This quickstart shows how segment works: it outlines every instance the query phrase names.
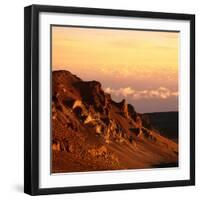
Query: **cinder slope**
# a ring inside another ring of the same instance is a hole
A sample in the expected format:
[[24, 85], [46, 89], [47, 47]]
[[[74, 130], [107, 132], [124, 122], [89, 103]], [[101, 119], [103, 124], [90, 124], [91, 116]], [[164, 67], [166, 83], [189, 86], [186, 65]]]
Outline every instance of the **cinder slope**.
[[52, 103], [52, 173], [65, 172], [74, 172], [100, 170], [129, 169], [135, 169], [170, 166], [177, 166], [178, 156], [178, 145], [173, 141], [162, 136], [157, 132], [143, 127], [141, 117], [135, 110], [133, 106], [129, 104], [124, 100], [118, 103], [113, 101], [110, 95], [105, 93], [102, 89], [100, 83], [96, 81], [84, 81], [67, 71], [54, 71], [52, 76], [53, 80]]

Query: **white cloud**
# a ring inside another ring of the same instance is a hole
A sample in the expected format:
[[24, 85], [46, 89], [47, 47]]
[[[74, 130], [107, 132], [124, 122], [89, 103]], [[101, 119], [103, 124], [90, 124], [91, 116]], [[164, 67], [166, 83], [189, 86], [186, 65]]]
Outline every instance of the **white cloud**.
[[107, 88], [105, 88], [105, 92], [108, 93], [113, 94], [117, 96], [122, 96], [126, 97], [131, 95], [135, 93], [135, 90], [129, 87], [116, 89], [112, 89], [109, 87]]
[[152, 90], [136, 90], [130, 87], [121, 88], [117, 89], [113, 89], [109, 87], [105, 88], [105, 90], [106, 93], [110, 93], [112, 95], [126, 97], [124, 98], [128, 97], [134, 99], [134, 100], [137, 99], [152, 98], [163, 99], [167, 99], [173, 96], [178, 96], [178, 92], [171, 91], [171, 90], [165, 87], [160, 87], [156, 89]]

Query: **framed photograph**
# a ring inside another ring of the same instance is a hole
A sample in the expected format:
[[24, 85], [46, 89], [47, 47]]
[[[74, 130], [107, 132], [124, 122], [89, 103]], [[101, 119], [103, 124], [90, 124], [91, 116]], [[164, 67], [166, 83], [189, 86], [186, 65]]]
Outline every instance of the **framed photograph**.
[[119, 10], [88, 8], [33, 5], [25, 8], [25, 25], [24, 29], [25, 43], [25, 72], [24, 157], [24, 192], [33, 195], [84, 192], [147, 188], [195, 185], [195, 16], [190, 14], [183, 14]]

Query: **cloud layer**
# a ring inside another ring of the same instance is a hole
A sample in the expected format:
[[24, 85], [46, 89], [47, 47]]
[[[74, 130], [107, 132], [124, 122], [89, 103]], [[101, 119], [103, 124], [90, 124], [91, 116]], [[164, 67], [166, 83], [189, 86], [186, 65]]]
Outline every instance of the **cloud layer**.
[[130, 98], [134, 100], [141, 99], [167, 99], [171, 97], [176, 97], [178, 96], [178, 92], [171, 91], [171, 90], [165, 87], [160, 87], [156, 89], [150, 90], [136, 90], [130, 87], [121, 88], [117, 89], [112, 89], [114, 88], [107, 87], [106, 89], [105, 87], [105, 92], [118, 97], [119, 96], [121, 96], [125, 98], [129, 97]]

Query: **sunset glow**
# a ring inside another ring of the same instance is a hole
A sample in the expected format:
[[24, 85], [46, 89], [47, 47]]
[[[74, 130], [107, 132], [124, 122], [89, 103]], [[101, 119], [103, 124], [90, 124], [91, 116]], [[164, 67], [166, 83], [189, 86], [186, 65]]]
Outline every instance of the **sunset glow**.
[[119, 101], [124, 98], [130, 103], [133, 104], [138, 112], [174, 111], [178, 110], [178, 64], [179, 32], [173, 32], [144, 31], [132, 30], [101, 29], [89, 28], [65, 27], [58, 27], [54, 26], [52, 29], [52, 70], [57, 70], [64, 69], [69, 71], [78, 76], [84, 80], [96, 80], [100, 82], [105, 91], [111, 93], [113, 99]]

